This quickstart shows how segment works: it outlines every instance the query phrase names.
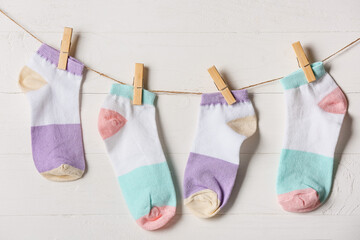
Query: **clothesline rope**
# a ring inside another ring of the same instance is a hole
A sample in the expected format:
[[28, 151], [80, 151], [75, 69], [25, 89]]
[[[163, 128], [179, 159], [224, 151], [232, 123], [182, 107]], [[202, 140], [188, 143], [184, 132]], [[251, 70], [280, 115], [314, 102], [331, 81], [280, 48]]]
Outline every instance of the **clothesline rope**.
[[[19, 27], [32, 37], [41, 43], [45, 43], [42, 41], [32, 33], [12, 18], [2, 10], [0, 8], [0, 12]], [[200, 92], [180, 91], [179, 91], [157, 90], [148, 90], [155, 93], [176, 94], [187, 94], [200, 95], [204, 93]], [[357, 38], [357, 39], [350, 43], [345, 46], [339, 50], [333, 53], [327, 57], [322, 60], [322, 62], [325, 62], [336, 55], [353, 45], [359, 41], [360, 41], [360, 38]], [[88, 70], [96, 73], [103, 77], [107, 78], [120, 84], [127, 84], [125, 83], [120, 81], [104, 73], [85, 65], [85, 68]], [[266, 84], [277, 81], [283, 78], [284, 77], [280, 77], [276, 78], [254, 84], [240, 88], [238, 90], [250, 88]]]

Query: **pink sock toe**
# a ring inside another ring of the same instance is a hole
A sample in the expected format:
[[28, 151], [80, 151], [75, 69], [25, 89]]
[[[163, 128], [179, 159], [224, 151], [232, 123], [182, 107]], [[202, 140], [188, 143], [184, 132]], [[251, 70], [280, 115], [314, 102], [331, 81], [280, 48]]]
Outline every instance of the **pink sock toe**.
[[148, 215], [142, 217], [135, 221], [140, 225], [140, 226], [146, 230], [154, 230], [158, 229], [162, 227], [175, 215], [176, 209], [176, 208], [172, 206], [168, 206], [156, 207], [157, 206], [153, 207]]
[[284, 210], [291, 212], [308, 212], [313, 210], [320, 206], [320, 202], [319, 197], [317, 193], [314, 189], [310, 188], [305, 189], [297, 190], [282, 194], [278, 195], [278, 200]]

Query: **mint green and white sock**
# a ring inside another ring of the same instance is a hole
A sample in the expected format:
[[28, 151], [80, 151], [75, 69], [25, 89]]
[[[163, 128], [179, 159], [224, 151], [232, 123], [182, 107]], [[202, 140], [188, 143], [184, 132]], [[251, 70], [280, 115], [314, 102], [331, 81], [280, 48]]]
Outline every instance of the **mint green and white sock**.
[[292, 212], [306, 212], [314, 210], [322, 204], [328, 197], [331, 189], [333, 173], [334, 153], [343, 119], [347, 109], [347, 100], [343, 93], [329, 74], [325, 72], [322, 62], [312, 64], [312, 68], [316, 77], [316, 81], [308, 83], [302, 70], [301, 69], [289, 75], [281, 80], [286, 100], [287, 112], [286, 129], [284, 146], [281, 154], [277, 182], [277, 186], [278, 200], [284, 210]]
[[176, 207], [176, 196], [170, 172], [159, 140], [155, 117], [155, 105], [154, 107], [155, 94], [143, 89], [143, 105], [132, 105], [133, 90], [133, 86], [114, 84], [100, 111], [98, 122], [98, 127], [100, 134], [104, 141], [121, 188], [129, 209], [132, 215], [140, 226], [147, 230], [155, 230], [162, 227], [175, 215]]
[[281, 154], [278, 174], [277, 185], [278, 200], [283, 209], [290, 212], [308, 212], [313, 210], [320, 206], [328, 197], [330, 193], [332, 183], [335, 147], [338, 139], [340, 130], [347, 108], [347, 101], [343, 93], [329, 74], [325, 72], [323, 64], [319, 62], [311, 65], [316, 77], [316, 82], [308, 83], [302, 70], [300, 69], [280, 80], [285, 91], [285, 96], [287, 108], [286, 130], [284, 146]]

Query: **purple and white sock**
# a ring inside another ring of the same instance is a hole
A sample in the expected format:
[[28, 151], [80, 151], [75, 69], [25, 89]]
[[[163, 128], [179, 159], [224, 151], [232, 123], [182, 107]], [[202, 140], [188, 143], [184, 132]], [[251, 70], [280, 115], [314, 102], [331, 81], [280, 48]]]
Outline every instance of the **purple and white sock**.
[[71, 57], [68, 60], [67, 70], [58, 70], [57, 66], [60, 52], [47, 45], [43, 44], [25, 67], [21, 71], [19, 78], [19, 85], [23, 92], [25, 92], [31, 107], [31, 128], [32, 150], [34, 162], [37, 169], [45, 178], [55, 181], [69, 181], [78, 179], [82, 176], [85, 168], [85, 163], [79, 109], [79, 93], [84, 65], [77, 60]]
[[237, 101], [232, 105], [228, 105], [223, 97], [220, 93], [203, 94], [201, 99], [200, 116], [195, 142], [189, 157], [185, 172], [184, 183], [184, 203], [190, 210], [195, 215], [202, 218], [208, 218], [214, 216], [227, 202], [231, 193], [235, 180], [239, 164], [239, 154], [241, 143], [256, 131], [257, 121], [253, 107], [246, 90], [237, 90], [232, 92]]

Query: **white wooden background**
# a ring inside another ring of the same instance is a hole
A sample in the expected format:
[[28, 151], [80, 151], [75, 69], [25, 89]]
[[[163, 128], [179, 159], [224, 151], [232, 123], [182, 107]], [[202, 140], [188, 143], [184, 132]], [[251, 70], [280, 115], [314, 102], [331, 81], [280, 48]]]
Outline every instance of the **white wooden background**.
[[[217, 217], [206, 220], [198, 219], [182, 206], [182, 189], [183, 175], [197, 123], [200, 97], [185, 95], [160, 95], [157, 102], [159, 131], [166, 155], [173, 174], [179, 202], [176, 216], [166, 229], [154, 232], [148, 232], [138, 227], [130, 215], [121, 193], [97, 129], [97, 118], [99, 109], [112, 82], [91, 72], [87, 73], [83, 84], [81, 114], [86, 155], [87, 171], [83, 178], [75, 182], [61, 183], [47, 181], [38, 174], [32, 161], [30, 139], [30, 116], [29, 105], [17, 85], [18, 72], [40, 45], [6, 18], [0, 15], [0, 239], [221, 239], [360, 239], [360, 44], [355, 46], [326, 63], [326, 68], [346, 93], [350, 104], [349, 113], [345, 120], [336, 152], [338, 167], [331, 197], [322, 207], [312, 213], [300, 214], [287, 213], [278, 205], [275, 187], [279, 156], [284, 132], [285, 108], [281, 86], [278, 82], [249, 90], [259, 117], [259, 131], [241, 147], [241, 161], [236, 184], [229, 203]], [[155, 0], [150, 1], [140, 0], [63, 0], [59, 1], [39, 0], [0, 0], [0, 7], [50, 45], [59, 47], [64, 25], [74, 27], [72, 55], [85, 63], [131, 85], [135, 62], [144, 62], [147, 68], [148, 89], [157, 89], [212, 92], [216, 90], [207, 72], [208, 67], [215, 64], [234, 89], [288, 74], [298, 68], [291, 43], [300, 39], [311, 61], [322, 59], [360, 36], [360, 2], [356, 0], [283, 1]]]

